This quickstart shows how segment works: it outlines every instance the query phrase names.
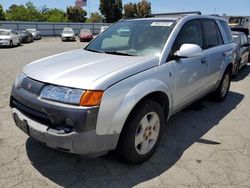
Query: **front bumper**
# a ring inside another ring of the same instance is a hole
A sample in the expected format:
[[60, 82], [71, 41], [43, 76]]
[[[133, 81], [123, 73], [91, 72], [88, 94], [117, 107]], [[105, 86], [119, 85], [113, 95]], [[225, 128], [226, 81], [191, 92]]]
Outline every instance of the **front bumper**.
[[[119, 138], [119, 134], [111, 135], [100, 136], [96, 134], [95, 130], [84, 132], [79, 133], [75, 132], [68, 133], [64, 133], [59, 130], [56, 130], [45, 125], [39, 123], [31, 119], [25, 115], [15, 108], [12, 108], [12, 115], [14, 120], [20, 129], [30, 136], [52, 148], [66, 152], [86, 155], [106, 152], [115, 148]], [[17, 121], [26, 122], [27, 128], [21, 128]]]
[[66, 41], [67, 40], [75, 40], [76, 39], [75, 36], [62, 36], [61, 39]]
[[[44, 83], [25, 77], [19, 87], [14, 85], [12, 89], [10, 101], [10, 106], [12, 109], [13, 118], [17, 126], [23, 130], [27, 134], [53, 148], [59, 149], [67, 152], [81, 154], [89, 154], [98, 153], [115, 149], [119, 138], [119, 134], [100, 136], [96, 134], [96, 125], [99, 108], [97, 107], [86, 108], [77, 106], [69, 105], [51, 101], [44, 100], [39, 97], [41, 89], [46, 85]], [[23, 125], [27, 128], [22, 129]]]
[[10, 41], [6, 40], [0, 40], [0, 46], [9, 46], [10, 45]]

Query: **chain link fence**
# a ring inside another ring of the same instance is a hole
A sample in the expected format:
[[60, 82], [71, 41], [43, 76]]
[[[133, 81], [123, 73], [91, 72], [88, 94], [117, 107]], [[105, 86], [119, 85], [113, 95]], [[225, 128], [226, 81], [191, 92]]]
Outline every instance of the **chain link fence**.
[[107, 23], [68, 23], [40, 22], [27, 22], [7, 21], [0, 21], [0, 28], [9, 29], [13, 29], [17, 31], [21, 31], [27, 29], [36, 29], [39, 31], [40, 31], [42, 36], [59, 36], [61, 33], [64, 27], [70, 27], [74, 29], [75, 33], [80, 33], [78, 32], [82, 29], [90, 29], [94, 35], [99, 34], [100, 30], [102, 26], [108, 26], [111, 24]]

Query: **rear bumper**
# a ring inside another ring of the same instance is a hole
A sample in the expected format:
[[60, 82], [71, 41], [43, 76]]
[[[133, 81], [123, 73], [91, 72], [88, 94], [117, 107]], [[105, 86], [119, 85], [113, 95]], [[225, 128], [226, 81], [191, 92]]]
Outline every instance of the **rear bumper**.
[[15, 108], [12, 108], [12, 114], [13, 118], [17, 125], [18, 125], [17, 121], [26, 122], [27, 127], [26, 131], [19, 126], [18, 127], [27, 134], [33, 138], [45, 144], [49, 147], [66, 152], [86, 155], [99, 153], [103, 153], [107, 151], [115, 149], [119, 138], [119, 134], [101, 136], [97, 135], [95, 130], [84, 132], [77, 133], [77, 132], [66, 133], [59, 130], [53, 129], [43, 124], [37, 122], [31, 119]]

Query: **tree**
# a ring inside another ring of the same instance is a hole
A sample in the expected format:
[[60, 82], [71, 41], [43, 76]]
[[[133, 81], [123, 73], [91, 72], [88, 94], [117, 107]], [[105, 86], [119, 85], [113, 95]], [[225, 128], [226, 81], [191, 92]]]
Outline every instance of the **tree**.
[[34, 3], [28, 2], [24, 5], [14, 5], [16, 4], [11, 5], [7, 11], [6, 12], [6, 19], [12, 21], [41, 21], [41, 14], [39, 10], [32, 4]]
[[93, 13], [91, 13], [91, 16], [89, 20], [91, 23], [99, 23], [103, 22], [103, 17], [97, 12]]
[[138, 2], [137, 6], [137, 10], [138, 14], [137, 12], [137, 17], [143, 17], [148, 14], [151, 14], [151, 4], [150, 2], [146, 0], [142, 0], [141, 2]]
[[135, 3], [131, 3], [131, 2], [129, 3], [124, 5], [124, 18], [132, 18], [137, 17], [137, 4]]
[[137, 3], [138, 4], [134, 3], [129, 3], [124, 5], [124, 18], [144, 17], [146, 15], [151, 13], [151, 4], [150, 2], [146, 0], [143, 0]]
[[14, 4], [9, 7], [9, 8], [6, 12], [6, 19], [12, 21], [29, 21], [29, 17], [26, 7], [23, 5], [19, 5], [21, 6], [17, 5]]
[[1, 4], [0, 5], [0, 21], [4, 21], [5, 19], [5, 13]]
[[43, 16], [45, 21], [50, 22], [67, 22], [68, 20], [68, 19], [65, 12], [62, 10], [58, 9], [54, 8], [56, 9], [50, 9], [45, 12]]
[[66, 15], [67, 15], [69, 21], [74, 22], [85, 22], [87, 13], [86, 11], [79, 7], [73, 6], [69, 6], [71, 7], [67, 7]]
[[29, 20], [27, 21], [41, 21], [41, 15], [40, 11], [36, 8], [32, 2], [27, 2], [25, 5], [27, 12], [29, 15]]
[[122, 12], [123, 8], [122, 4], [122, 0], [100, 0], [100, 5], [99, 9], [101, 13], [105, 18], [106, 22], [111, 23], [115, 22], [122, 18]]

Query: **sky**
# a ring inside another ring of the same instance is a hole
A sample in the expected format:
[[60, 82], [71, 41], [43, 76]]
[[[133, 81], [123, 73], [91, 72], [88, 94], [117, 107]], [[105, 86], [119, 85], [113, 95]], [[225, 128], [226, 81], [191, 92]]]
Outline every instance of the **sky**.
[[[202, 14], [222, 14], [226, 13], [228, 15], [241, 15], [250, 16], [250, 0], [237, 0], [239, 1], [231, 0], [150, 0], [152, 7], [152, 12], [155, 13], [171, 12], [180, 11], [194, 11], [198, 10], [202, 12]], [[59, 8], [65, 10], [68, 5], [74, 5], [75, 0], [29, 0], [38, 7], [41, 7], [46, 4], [48, 8]], [[12, 4], [25, 4], [28, 0], [0, 0], [0, 5], [1, 3], [5, 11]], [[99, 5], [99, 0], [88, 0], [88, 6], [90, 3], [90, 6], [83, 8], [88, 12], [94, 12], [98, 11]], [[140, 0], [123, 0], [123, 4], [130, 2], [137, 2]]]

